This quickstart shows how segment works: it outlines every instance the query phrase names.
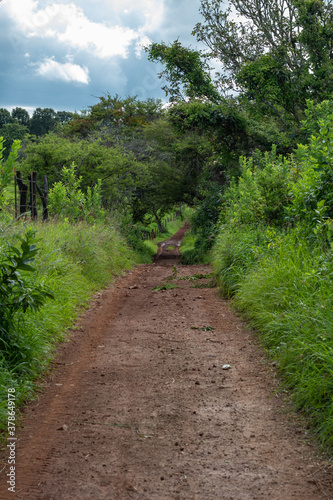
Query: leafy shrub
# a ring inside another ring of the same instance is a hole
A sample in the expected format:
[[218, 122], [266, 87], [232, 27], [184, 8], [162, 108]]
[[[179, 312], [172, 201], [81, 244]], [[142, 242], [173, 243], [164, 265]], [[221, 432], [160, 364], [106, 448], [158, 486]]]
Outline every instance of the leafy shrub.
[[330, 223], [333, 217], [333, 102], [325, 101], [314, 108], [312, 102], [308, 102], [307, 119], [303, 122], [305, 129], [316, 132], [310, 137], [308, 145], [299, 145], [294, 155], [295, 161], [298, 168], [298, 175], [296, 181], [291, 184], [292, 205], [288, 210], [288, 218], [295, 223], [301, 220], [310, 232], [321, 232], [326, 231], [326, 236], [330, 239], [329, 231], [333, 230]]
[[49, 194], [49, 208], [50, 214], [62, 219], [67, 217], [71, 222], [76, 222], [80, 220], [84, 220], [91, 221], [95, 219], [102, 220], [105, 218], [105, 212], [101, 207], [101, 181], [98, 180], [97, 185], [92, 190], [89, 186], [85, 195], [80, 188], [81, 177], [77, 178], [75, 171], [75, 163], [73, 162], [70, 167], [63, 167], [62, 172], [63, 181], [55, 183]]
[[210, 186], [205, 199], [197, 210], [190, 216], [191, 234], [187, 237], [187, 241], [192, 240], [192, 245], [182, 245], [182, 251], [181, 262], [186, 265], [187, 264], [204, 263], [208, 261], [210, 257], [210, 252], [214, 244], [216, 236], [218, 232], [218, 228], [217, 224], [219, 219], [221, 207], [221, 187], [217, 185]]
[[16, 356], [20, 357], [22, 353], [18, 348], [20, 324], [23, 316], [19, 313], [24, 313], [31, 309], [35, 313], [45, 302], [49, 298], [54, 298], [50, 290], [34, 281], [30, 280], [25, 274], [37, 271], [31, 265], [34, 260], [38, 250], [35, 244], [35, 232], [28, 230], [23, 237], [16, 236], [21, 242], [20, 248], [9, 244], [7, 249], [2, 253], [0, 263], [0, 351], [3, 356], [5, 352], [7, 357]]
[[276, 156], [276, 150], [274, 147], [272, 151], [263, 155], [259, 152], [252, 158], [240, 157], [241, 174], [238, 180], [233, 179], [230, 186], [226, 191], [223, 197], [223, 204], [222, 221], [233, 224], [268, 224], [278, 226], [283, 226], [284, 222], [285, 209], [290, 203], [289, 187], [290, 169], [290, 161], [282, 156]]
[[14, 169], [16, 162], [19, 150], [21, 146], [19, 140], [14, 140], [12, 145], [11, 150], [5, 162], [2, 161], [4, 156], [4, 138], [0, 136], [0, 162], [1, 166], [0, 185], [0, 208], [4, 207], [5, 201], [5, 191], [8, 186], [12, 183], [13, 179]]

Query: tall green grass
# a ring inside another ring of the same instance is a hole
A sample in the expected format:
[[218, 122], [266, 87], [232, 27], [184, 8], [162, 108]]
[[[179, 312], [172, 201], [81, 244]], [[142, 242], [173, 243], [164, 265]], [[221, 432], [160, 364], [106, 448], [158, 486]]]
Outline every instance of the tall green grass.
[[241, 312], [255, 330], [271, 357], [275, 360], [285, 388], [289, 390], [296, 409], [308, 417], [309, 424], [326, 450], [333, 452], [333, 269], [333, 252], [324, 253], [320, 243], [310, 243], [298, 231], [276, 234], [272, 242], [265, 231], [247, 227], [240, 231], [227, 230], [220, 234], [214, 252], [214, 267], [223, 295], [233, 296], [233, 306]]
[[[66, 337], [66, 331], [74, 322], [83, 306], [85, 306], [96, 290], [106, 286], [116, 276], [140, 262], [141, 257], [131, 249], [110, 221], [106, 224], [90, 225], [86, 223], [71, 225], [66, 222], [33, 223], [33, 228], [37, 230], [38, 245], [40, 250], [33, 267], [37, 268], [34, 278], [37, 282], [42, 282], [54, 292], [55, 300], [50, 300], [36, 314], [28, 313], [17, 317], [17, 336], [5, 351], [0, 352], [0, 429], [5, 431], [7, 423], [7, 409], [6, 405], [8, 388], [15, 388], [17, 406], [33, 396], [36, 378], [47, 368], [53, 355], [55, 345]], [[14, 234], [24, 232], [24, 225], [20, 224], [5, 225], [1, 226], [0, 241], [1, 247], [5, 247], [7, 243], [13, 241]]]
[[251, 269], [257, 265], [264, 253], [268, 251], [269, 238], [264, 227], [253, 227], [249, 226], [235, 227], [224, 225], [220, 227], [220, 231], [213, 249], [212, 263], [219, 287], [223, 296], [229, 298], [234, 296], [243, 280]]

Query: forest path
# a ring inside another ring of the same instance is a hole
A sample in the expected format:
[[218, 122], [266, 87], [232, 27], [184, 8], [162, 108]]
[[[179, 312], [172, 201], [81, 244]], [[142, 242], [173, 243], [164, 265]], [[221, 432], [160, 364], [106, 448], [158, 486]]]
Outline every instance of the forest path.
[[[175, 260], [162, 260], [150, 265], [142, 265], [118, 280], [113, 286], [99, 294], [71, 334], [71, 340], [60, 347], [54, 370], [45, 380], [44, 393], [26, 409], [16, 449], [16, 494], [9, 492], [4, 470], [0, 478], [0, 498], [26, 500], [253, 500], [316, 500], [333, 498], [333, 475], [330, 464], [316, 458], [315, 449], [305, 442], [304, 431], [285, 410], [285, 399], [275, 392], [274, 372], [251, 332], [231, 311], [229, 303], [221, 299], [216, 288], [194, 288], [195, 285], [209, 285], [211, 278], [187, 279], [196, 275], [211, 273], [208, 266], [174, 266]], [[180, 287], [164, 290], [152, 290], [163, 283]]]

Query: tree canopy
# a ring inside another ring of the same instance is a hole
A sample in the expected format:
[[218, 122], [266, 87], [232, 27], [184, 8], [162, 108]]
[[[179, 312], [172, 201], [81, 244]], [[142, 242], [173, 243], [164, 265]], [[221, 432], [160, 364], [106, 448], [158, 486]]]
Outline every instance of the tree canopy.
[[[258, 151], [269, 151], [275, 143], [277, 154], [290, 154], [299, 142], [305, 142], [310, 132], [302, 128], [308, 100], [321, 101], [333, 93], [333, 10], [330, 0], [228, 0], [201, 0], [202, 22], [196, 25], [193, 32], [199, 41], [207, 45], [209, 53], [184, 47], [177, 39], [171, 43], [152, 43], [145, 49], [151, 61], [162, 63], [163, 69], [159, 76], [165, 80], [164, 90], [170, 101], [169, 106], [162, 106], [161, 100], [149, 99], [143, 101], [131, 96], [124, 98], [107, 93], [82, 113], [57, 112], [50, 108], [37, 108], [29, 122], [29, 131], [37, 136], [23, 151], [23, 167], [28, 171], [33, 168], [49, 175], [50, 183], [61, 181], [61, 170], [75, 162], [83, 191], [95, 184], [98, 178], [102, 179], [103, 202], [109, 206], [127, 206], [135, 223], [147, 220], [147, 213], [157, 218], [178, 203], [204, 207], [201, 220], [211, 215], [215, 222], [219, 212], [213, 208], [231, 180], [241, 174], [239, 156], [255, 158]], [[11, 115], [0, 109], [0, 124], [7, 135], [14, 126], [25, 127], [26, 113], [17, 107]], [[214, 83], [209, 66], [209, 58], [217, 58], [223, 64], [223, 72]]]
[[183, 47], [179, 41], [175, 40], [172, 44], [168, 45], [164, 43], [153, 43], [146, 48], [149, 60], [164, 63], [165, 69], [159, 74], [160, 78], [166, 78], [168, 85], [162, 87], [171, 101], [178, 100], [183, 100], [184, 98], [205, 97], [214, 102], [219, 102], [221, 98], [212, 81], [209, 72], [209, 67], [202, 53], [192, 49]]
[[224, 72], [220, 77], [220, 84], [224, 90], [238, 91], [265, 108], [265, 112], [271, 112], [277, 116], [283, 111], [298, 123], [302, 119], [307, 99], [323, 100], [333, 93], [333, 7], [330, 1], [318, 0], [229, 0], [228, 4], [221, 0], [202, 0], [200, 11], [203, 17], [203, 22], [198, 23], [193, 32], [199, 41], [204, 42], [210, 50], [211, 57], [218, 58], [223, 64]]

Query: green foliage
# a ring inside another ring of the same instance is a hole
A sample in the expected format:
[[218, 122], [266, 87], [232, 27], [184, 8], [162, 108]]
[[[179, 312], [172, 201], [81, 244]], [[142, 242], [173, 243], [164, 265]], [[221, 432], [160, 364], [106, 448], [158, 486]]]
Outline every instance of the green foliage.
[[283, 377], [285, 387], [292, 390], [292, 396], [297, 408], [301, 409], [309, 418], [310, 423], [315, 429], [321, 442], [331, 451], [333, 450], [333, 429], [331, 415], [331, 403], [333, 395], [331, 376], [333, 372], [333, 343], [331, 334], [333, 318], [331, 303], [333, 288], [333, 265], [332, 254], [323, 255], [321, 245], [310, 246], [306, 239], [293, 232], [282, 239], [272, 252], [263, 257], [259, 265], [250, 271], [239, 285], [234, 304], [260, 333], [260, 337], [272, 356], [277, 361], [279, 370]]
[[285, 130], [289, 127], [289, 120], [299, 123], [306, 105], [306, 99], [310, 98], [319, 101], [329, 97], [333, 92], [331, 45], [333, 30], [332, 16], [333, 8], [330, 3], [323, 0], [310, 1], [268, 0], [262, 3], [255, 0], [230, 0], [227, 4], [221, 0], [201, 0], [202, 22], [196, 25], [194, 32], [198, 40], [204, 42], [210, 50], [211, 57], [217, 58], [222, 62], [224, 74], [220, 76], [220, 85], [226, 90], [239, 90], [263, 109], [266, 114], [273, 114]]
[[271, 153], [242, 159], [242, 173], [238, 182], [234, 181], [224, 195], [220, 227], [213, 253], [214, 272], [222, 293], [225, 297], [233, 297], [233, 303], [255, 329], [279, 370], [284, 385], [291, 393], [295, 406], [305, 414], [322, 444], [332, 453], [333, 449], [332, 401], [333, 391], [331, 376], [333, 372], [332, 309], [333, 277], [332, 238], [333, 234], [332, 215], [332, 134], [333, 118], [331, 101], [315, 106], [309, 101], [306, 113], [307, 118], [303, 125], [309, 138], [307, 144], [299, 145], [292, 155], [284, 158]]
[[202, 53], [195, 50], [183, 47], [179, 41], [175, 40], [171, 45], [153, 43], [146, 48], [149, 60], [162, 62], [166, 68], [161, 72], [159, 76], [167, 79], [169, 86], [164, 86], [163, 89], [170, 97], [170, 101], [183, 99], [182, 91], [183, 86], [185, 96], [190, 98], [197, 97], [205, 97], [214, 102], [218, 102], [221, 98], [214, 85], [209, 74], [209, 67], [205, 61]]
[[[237, 168], [238, 159], [241, 154], [245, 154], [252, 150], [254, 145], [260, 145], [260, 140], [257, 134], [253, 134], [249, 128], [247, 118], [235, 99], [224, 99], [224, 100], [217, 104], [201, 99], [193, 99], [187, 102], [175, 103], [169, 108], [167, 116], [172, 125], [175, 127], [177, 132], [184, 134], [189, 133], [196, 134], [198, 141], [202, 141], [202, 137], [207, 138], [211, 156], [219, 158], [220, 170], [223, 164], [224, 172], [229, 172]], [[225, 181], [225, 177], [217, 179], [222, 183]], [[212, 172], [216, 174], [215, 169], [211, 168]]]
[[101, 207], [101, 180], [98, 180], [97, 185], [92, 189], [88, 187], [86, 196], [80, 188], [82, 177], [77, 177], [75, 162], [69, 168], [63, 167], [62, 172], [63, 181], [55, 183], [49, 193], [49, 211], [52, 216], [62, 219], [66, 218], [72, 222], [77, 222], [81, 220], [93, 221], [94, 219], [102, 221], [105, 217], [105, 212]]
[[7, 124], [11, 123], [12, 122], [12, 118], [10, 113], [7, 109], [3, 108], [0, 108], [0, 128]]
[[[210, 258], [210, 252], [214, 244], [215, 238], [218, 232], [218, 228], [217, 224], [219, 219], [221, 207], [221, 195], [222, 189], [217, 183], [209, 184], [207, 189], [204, 193], [203, 201], [198, 205], [196, 210], [192, 215], [190, 220], [191, 228], [191, 233], [182, 245], [181, 260], [183, 264], [207, 263]], [[188, 244], [191, 240], [192, 244]]]
[[35, 232], [28, 230], [23, 237], [17, 236], [21, 243], [19, 247], [13, 245], [9, 245], [7, 250], [3, 250], [0, 263], [0, 326], [2, 350], [10, 350], [13, 344], [16, 348], [15, 342], [16, 336], [16, 321], [17, 313], [21, 311], [24, 313], [28, 310], [36, 311], [43, 305], [47, 298], [53, 298], [52, 293], [45, 287], [37, 284], [27, 278], [22, 272], [34, 272], [37, 270], [31, 266], [38, 251], [35, 241]]
[[55, 111], [51, 108], [36, 108], [31, 118], [30, 123], [30, 132], [36, 136], [40, 136], [46, 134], [50, 131], [56, 126], [57, 120], [57, 115]]
[[[246, 89], [246, 95], [249, 99], [261, 103], [263, 110], [267, 113], [273, 113], [278, 120], [283, 117], [287, 120], [288, 113], [295, 116], [298, 120], [298, 108], [304, 108], [305, 102], [305, 96], [300, 92], [292, 92], [293, 87], [297, 87], [296, 81], [293, 85], [294, 74], [287, 70], [285, 60], [287, 56], [284, 50], [278, 50], [273, 53], [262, 55], [252, 62], [245, 63], [237, 74], [237, 83]], [[274, 110], [269, 106], [274, 106]]]
[[308, 107], [306, 111], [307, 118], [303, 123], [305, 129], [311, 133], [308, 144], [299, 145], [292, 158], [293, 162], [294, 177], [290, 185], [290, 190], [292, 198], [292, 204], [287, 211], [288, 221], [294, 224], [301, 222], [303, 229], [309, 234], [321, 236], [324, 242], [330, 244], [332, 238], [333, 200], [333, 174], [332, 165], [333, 157], [332, 153], [333, 141], [333, 120], [332, 101], [324, 101], [315, 107], [312, 102], [308, 102]]
[[61, 174], [63, 167], [70, 168], [71, 164], [75, 162], [81, 181], [80, 186], [83, 192], [87, 194], [88, 188], [96, 184], [98, 177], [102, 180], [103, 189], [102, 194], [104, 204], [114, 208], [128, 204], [136, 194], [136, 190], [147, 184], [147, 164], [137, 161], [131, 153], [124, 151], [118, 146], [107, 147], [100, 137], [90, 141], [82, 139], [71, 139], [60, 136], [54, 133], [49, 133], [36, 142], [28, 144], [24, 152], [25, 159], [21, 162], [23, 172], [27, 174], [32, 170], [42, 175], [47, 174], [49, 185], [62, 181]]
[[0, 136], [2, 136], [4, 140], [4, 148], [2, 152], [5, 159], [9, 156], [12, 146], [14, 146], [15, 141], [21, 141], [25, 138], [28, 133], [28, 128], [17, 121], [16, 121], [3, 125], [0, 129]]
[[18, 139], [22, 140], [24, 136], [28, 133], [41, 136], [56, 128], [57, 125], [61, 125], [73, 119], [74, 115], [73, 113], [66, 111], [56, 111], [51, 108], [37, 108], [34, 112], [31, 119], [26, 109], [19, 107], [17, 107], [12, 110], [11, 114], [4, 108], [0, 108], [0, 134], [4, 136], [10, 147], [13, 140]]
[[17, 107], [12, 110], [11, 115], [13, 120], [18, 122], [22, 125], [29, 127], [30, 123], [30, 117], [28, 112], [23, 108]]
[[252, 268], [255, 268], [264, 253], [269, 250], [270, 236], [262, 227], [241, 226], [235, 227], [222, 225], [214, 247], [213, 256], [213, 261], [214, 273], [223, 296], [228, 298], [234, 296], [237, 291], [240, 284]]
[[296, 224], [301, 221], [306, 225], [308, 231], [325, 232], [331, 231], [331, 220], [333, 216], [333, 198], [332, 189], [333, 181], [332, 166], [333, 122], [332, 103], [325, 101], [315, 107], [310, 101], [306, 110], [307, 118], [303, 123], [305, 131], [315, 132], [310, 137], [308, 143], [304, 145], [300, 144], [291, 156], [285, 157], [277, 156], [275, 147], [271, 153], [262, 154], [258, 152], [251, 157], [241, 157], [240, 162], [241, 174], [238, 179], [233, 179], [229, 187], [222, 198], [223, 204], [221, 220], [228, 224], [266, 224], [282, 227], [288, 224]]
[[[38, 250], [35, 243], [35, 231], [29, 229], [21, 236], [15, 235], [20, 242], [20, 247], [13, 243], [9, 244], [2, 236], [0, 259], [0, 392], [0, 400], [5, 401], [8, 387], [18, 388], [18, 404], [25, 397], [31, 394], [32, 385], [30, 380], [32, 374], [36, 373], [38, 362], [34, 354], [35, 346], [35, 336], [27, 334], [29, 319], [36, 322], [36, 315], [44, 303], [49, 299], [54, 298], [53, 294], [40, 277], [36, 277], [38, 271], [30, 265], [35, 261]], [[6, 421], [5, 416], [7, 409], [0, 404], [0, 425], [2, 429], [6, 429]], [[33, 278], [28, 278], [29, 273], [34, 274]]]
[[112, 96], [108, 93], [106, 95], [99, 98], [101, 100], [96, 104], [89, 107], [89, 111], [80, 114], [76, 114], [73, 118], [63, 129], [63, 133], [68, 137], [88, 138], [99, 132], [103, 133], [110, 145], [118, 144], [125, 142], [133, 142], [133, 136], [139, 136], [143, 127], [158, 118], [162, 112], [162, 101], [150, 98], [143, 101], [138, 100], [137, 97], [128, 97], [121, 99], [118, 95]]
[[14, 172], [14, 168], [16, 164], [19, 148], [20, 150], [21, 145], [19, 140], [14, 140], [12, 145], [11, 150], [5, 162], [3, 162], [4, 146], [4, 138], [0, 136], [0, 162], [1, 166], [0, 181], [0, 209], [2, 209], [5, 203], [5, 192], [9, 185], [13, 182]]
[[244, 118], [235, 107], [235, 101], [226, 101], [217, 104], [206, 100], [198, 99], [193, 99], [186, 102], [181, 102], [173, 104], [169, 110], [169, 116], [173, 124], [181, 131], [192, 130], [197, 130], [205, 133], [213, 131], [217, 129], [220, 133], [222, 140], [224, 135], [228, 135], [241, 134], [247, 125]]
[[144, 101], [137, 100], [137, 97], [128, 97], [124, 99], [120, 99], [118, 95], [112, 97], [108, 92], [104, 97], [100, 97], [100, 102], [94, 106], [90, 106], [90, 113], [89, 118], [100, 125], [114, 126], [125, 129], [129, 127], [132, 129], [149, 123], [160, 116], [162, 101], [150, 98]]
[[274, 147], [272, 152], [263, 154], [257, 153], [254, 158], [240, 157], [241, 174], [238, 180], [233, 179], [223, 198], [224, 209], [222, 216], [222, 220], [227, 221], [233, 224], [269, 224], [281, 226], [284, 224], [284, 217], [286, 208], [290, 203], [289, 185], [290, 171], [290, 160], [281, 156], [277, 157]]
[[102, 169], [107, 160], [105, 149], [101, 147], [100, 143], [91, 144], [86, 141], [75, 141], [64, 138], [54, 133], [50, 133], [36, 141], [28, 144], [24, 152], [24, 158], [21, 164], [22, 173], [29, 174], [31, 170], [35, 171], [41, 175], [47, 175], [50, 186], [55, 182], [61, 181], [61, 171], [64, 166], [68, 168], [74, 161], [79, 165], [80, 173], [84, 178], [85, 187], [91, 184], [93, 172], [99, 165]]
[[144, 191], [149, 198], [151, 206], [161, 209], [165, 212], [170, 210], [175, 205], [183, 203], [193, 206], [197, 199], [203, 198], [199, 187], [199, 180], [212, 152], [211, 143], [205, 135], [199, 135], [194, 130], [178, 133], [168, 119], [157, 121], [148, 127], [145, 132], [147, 139], [150, 143], [150, 153], [151, 157], [149, 169], [151, 175], [148, 190]]

